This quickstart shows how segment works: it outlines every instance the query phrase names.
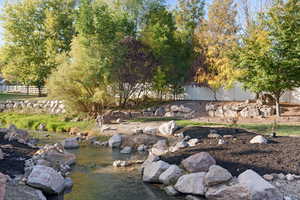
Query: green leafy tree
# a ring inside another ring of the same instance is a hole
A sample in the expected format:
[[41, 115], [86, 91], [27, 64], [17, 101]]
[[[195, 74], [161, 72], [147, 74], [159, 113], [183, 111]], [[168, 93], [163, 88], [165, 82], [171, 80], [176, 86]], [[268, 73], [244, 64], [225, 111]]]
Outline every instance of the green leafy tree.
[[55, 61], [55, 57], [62, 52], [68, 52], [70, 49], [70, 44], [74, 34], [73, 23], [74, 2], [71, 0], [24, 0], [5, 4], [2, 17], [4, 32], [4, 41], [5, 43], [2, 51], [5, 51], [1, 58], [5, 64], [2, 70], [5, 77], [9, 80], [19, 82], [26, 85], [34, 85], [41, 89], [44, 85], [46, 80], [51, 72], [57, 65]]
[[300, 28], [299, 24], [300, 18], [300, 4], [298, 0], [289, 0], [286, 2], [278, 1], [270, 10], [256, 27], [249, 34], [249, 36], [244, 38], [242, 47], [236, 53], [232, 59], [236, 61], [236, 66], [244, 72], [240, 79], [244, 84], [246, 88], [256, 93], [265, 92], [272, 94], [276, 101], [276, 108], [277, 116], [280, 116], [280, 98], [284, 92], [300, 86], [300, 32]]

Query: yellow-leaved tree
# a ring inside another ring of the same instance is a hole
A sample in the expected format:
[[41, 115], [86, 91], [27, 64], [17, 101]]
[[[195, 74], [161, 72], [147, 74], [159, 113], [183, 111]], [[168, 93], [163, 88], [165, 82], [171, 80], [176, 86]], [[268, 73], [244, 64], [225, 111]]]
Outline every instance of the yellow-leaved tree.
[[234, 0], [214, 0], [208, 9], [208, 17], [203, 22], [195, 34], [195, 37], [197, 41], [196, 50], [201, 56], [201, 62], [197, 62], [197, 72], [195, 77], [195, 81], [200, 84], [204, 84], [206, 85], [215, 92], [221, 87], [228, 88], [232, 86], [238, 73], [231, 64], [231, 59], [229, 58], [230, 52], [238, 45], [238, 32], [239, 28], [236, 22], [237, 10]]

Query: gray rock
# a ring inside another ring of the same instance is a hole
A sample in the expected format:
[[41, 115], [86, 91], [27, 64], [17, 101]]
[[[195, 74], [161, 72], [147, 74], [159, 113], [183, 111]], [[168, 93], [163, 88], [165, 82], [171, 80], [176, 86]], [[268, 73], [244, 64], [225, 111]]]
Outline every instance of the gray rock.
[[223, 145], [228, 143], [223, 139], [219, 139], [218, 141], [218, 145]]
[[6, 186], [6, 190], [4, 198], [4, 200], [47, 200], [43, 193], [39, 190], [32, 188], [28, 186], [19, 184], [17, 185], [11, 184], [7, 184]]
[[267, 144], [268, 142], [268, 140], [262, 136], [260, 135], [256, 136], [255, 137], [251, 139], [250, 143], [253, 144]]
[[4, 137], [6, 140], [11, 141], [16, 141], [20, 143], [26, 144], [27, 140], [28, 142], [29, 136], [29, 135], [27, 131], [19, 129], [17, 129], [15, 125], [10, 125], [5, 136]]
[[172, 186], [168, 186], [164, 188], [164, 191], [170, 196], [174, 196], [179, 195], [178, 191]]
[[34, 166], [32, 171], [29, 176], [27, 182], [27, 184], [33, 187], [40, 189], [46, 193], [53, 194], [58, 194], [62, 192], [64, 188], [64, 178], [56, 171], [52, 168], [44, 166], [39, 165], [35, 165], [37, 166]]
[[159, 132], [163, 135], [167, 136], [171, 136], [178, 128], [178, 127], [175, 121], [169, 121], [171, 122], [164, 123], [160, 126], [159, 127]]
[[66, 190], [70, 190], [73, 186], [73, 182], [71, 178], [69, 177], [68, 177], [64, 179], [64, 189]]
[[170, 165], [167, 163], [163, 161], [156, 161], [158, 162], [153, 162], [148, 165], [144, 168], [143, 179], [144, 182], [148, 182], [157, 183], [159, 182], [159, 177], [162, 173], [168, 169]]
[[143, 131], [145, 134], [156, 135], [157, 131], [158, 133], [158, 128], [152, 127], [145, 127], [143, 130]]
[[65, 149], [75, 149], [79, 148], [79, 144], [77, 138], [69, 138], [65, 139], [62, 143], [62, 145], [63, 145]]
[[[207, 191], [205, 195], [206, 199], [213, 200], [251, 200], [249, 191], [244, 187], [238, 184], [234, 184], [236, 185], [229, 186], [225, 185], [221, 185], [217, 187], [210, 187]], [[259, 199], [262, 200], [264, 199]]]
[[205, 194], [205, 190], [206, 190], [204, 183], [204, 178], [206, 174], [207, 173], [201, 172], [199, 173], [193, 173], [186, 175], [184, 175], [180, 177], [175, 185], [175, 189], [180, 192], [184, 194], [188, 194], [203, 195]]
[[142, 152], [147, 151], [147, 146], [143, 144], [141, 145], [139, 145], [137, 149], [137, 151]]
[[191, 139], [188, 141], [188, 145], [192, 147], [196, 146], [200, 141], [199, 139], [195, 138], [196, 139]]
[[109, 147], [114, 148], [119, 148], [121, 146], [122, 140], [122, 135], [118, 134], [113, 135], [111, 138], [110, 138], [108, 142], [109, 142]]
[[164, 184], [167, 185], [169, 185], [175, 183], [179, 177], [183, 174], [183, 170], [176, 165], [171, 165], [170, 167], [159, 176], [159, 181]]
[[241, 185], [247, 189], [250, 193], [250, 199], [253, 200], [283, 200], [283, 195], [278, 189], [262, 178], [262, 177], [252, 170], [248, 170], [238, 176], [238, 180]]
[[206, 172], [209, 170], [210, 166], [215, 165], [216, 163], [215, 159], [212, 157], [206, 152], [202, 152], [195, 154], [183, 160], [181, 163], [187, 171], [192, 172]]
[[3, 160], [4, 158], [4, 154], [1, 148], [0, 149], [0, 160]]
[[184, 139], [183, 141], [181, 141], [177, 143], [176, 143], [175, 147], [177, 147], [179, 149], [185, 148], [190, 146], [189, 145]]
[[209, 170], [205, 177], [205, 184], [208, 186], [212, 186], [220, 184], [225, 183], [232, 179], [232, 177], [231, 173], [227, 170], [217, 165], [212, 165], [209, 169]]
[[159, 140], [156, 144], [155, 143], [151, 149], [151, 152], [155, 155], [160, 156], [166, 154], [168, 152], [168, 148], [167, 141], [165, 140]]
[[150, 152], [148, 156], [148, 157], [141, 166], [140, 171], [143, 175], [144, 168], [148, 165], [154, 162], [159, 161], [159, 156], [157, 156], [153, 154]]
[[132, 152], [132, 148], [128, 146], [124, 147], [120, 152], [120, 153], [125, 154], [130, 154]]
[[158, 110], [157, 108], [154, 114], [156, 116], [164, 116], [165, 114], [165, 109], [163, 107], [159, 107]]

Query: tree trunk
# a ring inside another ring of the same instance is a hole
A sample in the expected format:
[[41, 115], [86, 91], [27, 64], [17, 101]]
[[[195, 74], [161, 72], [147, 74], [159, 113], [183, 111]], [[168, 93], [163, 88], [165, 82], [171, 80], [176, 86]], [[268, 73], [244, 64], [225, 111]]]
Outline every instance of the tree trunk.
[[280, 109], [280, 96], [282, 95], [278, 94], [273, 95], [275, 96], [276, 106], [276, 116], [279, 117], [281, 116]]
[[38, 87], [38, 96], [41, 97], [42, 95], [42, 88], [40, 87]]

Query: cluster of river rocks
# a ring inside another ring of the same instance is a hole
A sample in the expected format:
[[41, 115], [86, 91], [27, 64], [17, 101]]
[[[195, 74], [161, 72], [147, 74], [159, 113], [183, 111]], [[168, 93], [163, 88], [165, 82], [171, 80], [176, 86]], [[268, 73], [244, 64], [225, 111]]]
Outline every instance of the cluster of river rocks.
[[275, 110], [274, 106], [266, 105], [264, 105], [258, 102], [259, 103], [252, 103], [249, 101], [245, 101], [247, 102], [239, 103], [235, 103], [221, 104], [217, 102], [215, 103], [210, 103], [206, 105], [206, 111], [210, 117], [238, 118], [239, 117], [246, 118], [267, 117], [271, 116], [275, 114]]
[[22, 111], [22, 110], [36, 113], [37, 112], [42, 112], [54, 114], [59, 114], [64, 113], [66, 112], [65, 107], [65, 106], [62, 101], [54, 100], [6, 100], [8, 101], [0, 102], [0, 112], [7, 111], [13, 111], [15, 110]]
[[[75, 164], [76, 156], [66, 151], [62, 145], [58, 143], [53, 145], [46, 145], [40, 148], [36, 146], [30, 138], [28, 133], [26, 131], [18, 129], [13, 125], [6, 129], [1, 129], [0, 132], [5, 134], [4, 138], [12, 142], [14, 141], [25, 144], [32, 148], [36, 149], [36, 150], [31, 159], [26, 160], [24, 170], [26, 174], [12, 178], [0, 173], [0, 199], [9, 200], [14, 200], [18, 199], [23, 200], [46, 200], [46, 195], [58, 195], [71, 188], [73, 184], [71, 179], [67, 176], [71, 169], [71, 165]], [[3, 156], [1, 161], [5, 161], [5, 156]]]

